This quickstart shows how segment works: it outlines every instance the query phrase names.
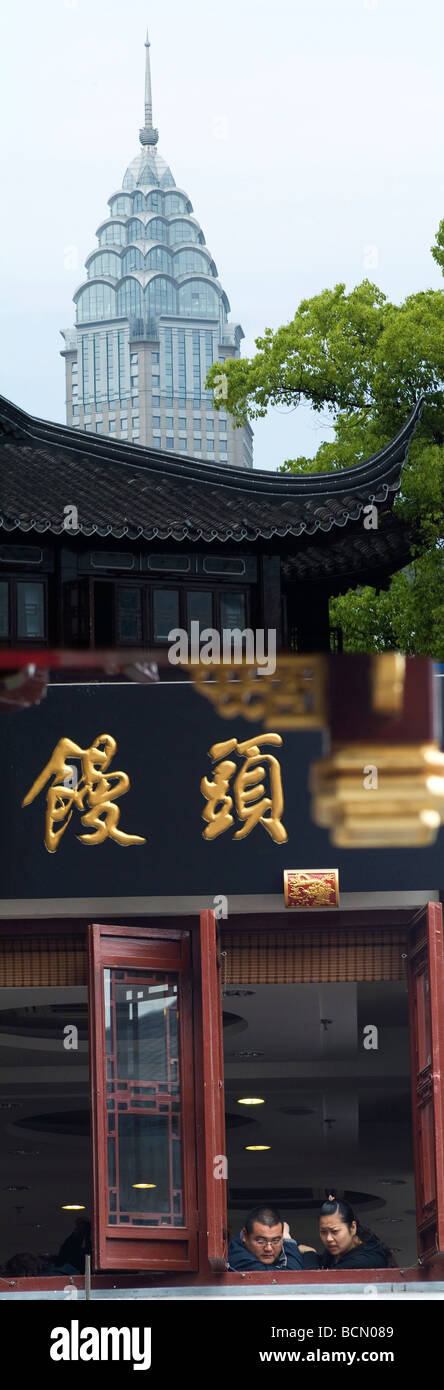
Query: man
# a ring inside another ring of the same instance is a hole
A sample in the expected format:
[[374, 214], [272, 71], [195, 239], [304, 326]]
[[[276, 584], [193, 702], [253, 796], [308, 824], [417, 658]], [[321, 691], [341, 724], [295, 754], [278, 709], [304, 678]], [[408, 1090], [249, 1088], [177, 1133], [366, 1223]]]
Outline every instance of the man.
[[247, 1270], [284, 1269], [299, 1270], [307, 1266], [302, 1254], [312, 1247], [299, 1247], [296, 1241], [291, 1237], [288, 1223], [283, 1223], [280, 1213], [275, 1209], [262, 1205], [254, 1208], [248, 1215], [239, 1236], [230, 1240], [228, 1251], [228, 1268], [234, 1270]]
[[91, 1223], [89, 1219], [77, 1218], [72, 1232], [64, 1241], [55, 1259], [55, 1265], [62, 1267], [62, 1272], [85, 1273], [85, 1255], [91, 1253]]

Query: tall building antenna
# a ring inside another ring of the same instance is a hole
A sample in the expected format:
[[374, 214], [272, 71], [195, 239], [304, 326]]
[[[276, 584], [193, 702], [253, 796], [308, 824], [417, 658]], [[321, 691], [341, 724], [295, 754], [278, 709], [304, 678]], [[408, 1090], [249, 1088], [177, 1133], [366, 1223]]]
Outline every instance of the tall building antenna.
[[145, 124], [139, 133], [140, 142], [144, 146], [156, 146], [159, 137], [158, 130], [153, 127], [151, 74], [149, 49], [150, 45], [148, 30], [147, 30], [145, 43], [146, 53], [145, 80]]

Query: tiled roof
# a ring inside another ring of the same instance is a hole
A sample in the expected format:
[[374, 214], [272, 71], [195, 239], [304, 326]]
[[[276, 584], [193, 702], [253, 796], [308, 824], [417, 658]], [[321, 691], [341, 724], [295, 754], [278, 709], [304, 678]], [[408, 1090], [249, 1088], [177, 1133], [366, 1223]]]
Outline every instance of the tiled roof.
[[251, 472], [129, 444], [36, 419], [0, 397], [0, 525], [6, 532], [63, 533], [67, 506], [77, 506], [79, 530], [86, 536], [105, 536], [183, 541], [235, 541], [319, 535], [359, 520], [364, 507], [371, 502], [390, 504], [400, 485], [401, 471], [423, 404], [419, 401], [397, 436], [375, 456], [346, 470], [320, 474], [292, 475], [260, 471]]

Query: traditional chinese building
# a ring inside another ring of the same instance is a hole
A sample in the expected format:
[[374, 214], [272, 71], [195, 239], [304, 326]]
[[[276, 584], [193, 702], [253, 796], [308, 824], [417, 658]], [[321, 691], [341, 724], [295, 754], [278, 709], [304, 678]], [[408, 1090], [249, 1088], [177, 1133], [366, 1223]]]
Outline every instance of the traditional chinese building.
[[[444, 1260], [443, 1095], [444, 1004], [442, 775], [435, 705], [441, 681], [424, 661], [376, 666], [372, 659], [329, 657], [327, 595], [356, 581], [383, 580], [409, 556], [409, 541], [391, 510], [418, 410], [382, 453], [344, 473], [299, 478], [239, 472], [179, 459], [38, 421], [2, 401], [1, 659], [8, 662], [10, 697], [18, 659], [54, 667], [50, 646], [91, 657], [94, 646], [157, 650], [162, 662], [170, 628], [189, 624], [278, 628], [280, 649], [313, 652], [302, 675], [311, 697], [294, 720], [272, 684], [253, 706], [211, 684], [206, 694], [181, 677], [138, 685], [97, 671], [58, 670], [40, 704], [1, 710], [0, 785], [2, 799], [0, 932], [0, 1201], [4, 1297], [66, 1296], [66, 1283], [83, 1290], [81, 1227], [61, 1252], [76, 1217], [93, 1220], [92, 1297], [133, 1289], [163, 1296], [166, 1288], [266, 1291], [276, 1277], [288, 1289], [357, 1288], [362, 1271], [240, 1274], [226, 1270], [226, 1231], [237, 1231], [256, 1199], [277, 1205], [300, 1242], [318, 1246], [317, 1212], [327, 1190], [347, 1195], [361, 1219], [393, 1248], [398, 1267], [364, 1272], [366, 1286], [440, 1285]], [[377, 506], [377, 530], [362, 524]]]
[[194, 460], [92, 435], [30, 417], [17, 407], [0, 398], [0, 643], [75, 647], [133, 647], [165, 649], [169, 631], [198, 621], [201, 629], [275, 629], [278, 650], [328, 651], [332, 644], [328, 609], [329, 597], [358, 583], [382, 586], [410, 558], [410, 539], [392, 507], [422, 403], [418, 403], [394, 440], [372, 458], [344, 471], [299, 476], [239, 470], [214, 463], [203, 469]]

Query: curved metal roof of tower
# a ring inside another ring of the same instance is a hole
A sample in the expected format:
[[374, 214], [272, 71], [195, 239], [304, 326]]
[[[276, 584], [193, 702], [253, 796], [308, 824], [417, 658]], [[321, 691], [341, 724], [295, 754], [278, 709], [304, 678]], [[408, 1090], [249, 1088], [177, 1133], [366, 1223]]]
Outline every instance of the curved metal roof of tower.
[[97, 228], [98, 243], [86, 258], [87, 277], [77, 288], [73, 297], [77, 310], [77, 324], [127, 317], [152, 326], [161, 315], [207, 318], [220, 322], [223, 337], [228, 333], [227, 342], [239, 341], [243, 334], [239, 324], [225, 328], [230, 305], [218, 277], [216, 266], [187, 193], [177, 186], [169, 166], [157, 148], [159, 131], [153, 126], [149, 42], [147, 33], [146, 42], [145, 99], [145, 122], [139, 133], [141, 149], [127, 167], [121, 186], [109, 197], [109, 215]]
[[122, 189], [131, 191], [137, 187], [146, 187], [157, 185], [162, 188], [175, 187], [175, 181], [169, 166], [156, 148], [152, 147], [149, 151], [143, 148], [130, 163], [125, 173], [122, 184]]

